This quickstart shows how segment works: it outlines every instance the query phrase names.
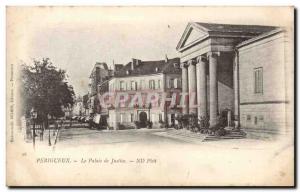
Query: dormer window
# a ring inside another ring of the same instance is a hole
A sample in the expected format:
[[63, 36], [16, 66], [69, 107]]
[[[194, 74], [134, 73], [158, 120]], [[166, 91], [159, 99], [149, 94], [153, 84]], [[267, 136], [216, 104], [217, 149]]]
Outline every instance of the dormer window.
[[129, 75], [130, 73], [129, 69], [128, 71], [127, 69], [126, 74]]
[[155, 71], [158, 72], [159, 70], [158, 66], [157, 68], [156, 66]]

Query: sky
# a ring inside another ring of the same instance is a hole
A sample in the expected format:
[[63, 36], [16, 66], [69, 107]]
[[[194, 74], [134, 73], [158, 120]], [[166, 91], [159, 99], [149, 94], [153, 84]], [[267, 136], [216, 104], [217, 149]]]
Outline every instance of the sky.
[[96, 62], [105, 62], [111, 67], [113, 62], [120, 64], [125, 64], [131, 61], [131, 57], [143, 60], [159, 60], [164, 59], [166, 54], [169, 58], [180, 57], [180, 54], [176, 51], [176, 47], [187, 24], [192, 21], [201, 22], [224, 23], [232, 24], [267, 25], [285, 26], [289, 25], [293, 22], [290, 18], [293, 13], [290, 8], [270, 7], [194, 7], [9, 7], [7, 11], [7, 62], [18, 64], [22, 61], [29, 64], [32, 63], [32, 59], [50, 58], [53, 63], [59, 68], [65, 69], [67, 73], [69, 83], [73, 86], [77, 96], [86, 94], [88, 90], [89, 76], [93, 67]]

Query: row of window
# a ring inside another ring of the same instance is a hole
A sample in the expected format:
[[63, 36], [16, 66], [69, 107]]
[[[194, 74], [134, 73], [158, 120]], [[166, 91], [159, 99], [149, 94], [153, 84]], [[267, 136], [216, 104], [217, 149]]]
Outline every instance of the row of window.
[[[162, 83], [161, 80], [153, 80], [153, 79], [148, 81], [148, 86], [146, 86], [145, 80], [140, 80], [139, 84], [137, 81], [131, 81], [127, 83], [124, 81], [123, 80], [119, 81], [119, 90], [122, 91], [128, 91], [132, 90], [132, 91], [140, 89], [150, 89], [154, 90], [163, 88], [162, 87]], [[168, 80], [167, 88], [181, 88], [181, 80], [178, 78], [172, 78]], [[114, 90], [114, 85], [113, 83], [110, 87], [110, 90]]]
[[[145, 86], [145, 80], [141, 80], [139, 83], [139, 85], [137, 81], [130, 81], [129, 85], [124, 81], [121, 80], [119, 83], [119, 90], [123, 91], [128, 90], [134, 90], [143, 89], [147, 89], [147, 88], [155, 90], [156, 89], [162, 89], [161, 80], [149, 80], [148, 85], [148, 87]], [[257, 94], [262, 94], [263, 92], [263, 68], [261, 67], [257, 68], [254, 68], [254, 93]], [[181, 80], [178, 78], [172, 78], [168, 80], [167, 88], [181, 88]], [[114, 86], [113, 84], [110, 88], [110, 90], [114, 90]]]
[[[145, 85], [145, 80], [141, 80], [140, 83], [140, 87], [138, 87], [138, 82], [136, 81], [130, 81], [130, 83], [128, 84], [124, 81], [120, 81], [119, 84], [119, 89], [120, 91], [131, 90], [145, 89], [146, 88]], [[156, 85], [155, 80], [150, 80], [149, 83], [149, 89], [160, 89], [161, 87], [161, 80], [158, 80]]]

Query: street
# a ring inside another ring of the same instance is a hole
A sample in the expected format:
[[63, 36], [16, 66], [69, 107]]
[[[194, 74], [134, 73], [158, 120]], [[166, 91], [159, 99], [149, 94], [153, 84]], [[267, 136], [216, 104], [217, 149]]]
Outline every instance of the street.
[[[189, 131], [177, 130], [172, 128], [168, 129], [148, 129], [144, 128], [140, 129], [116, 130], [101, 130], [85, 128], [64, 128], [59, 131], [58, 140], [55, 147], [57, 149], [67, 150], [73, 148], [93, 148], [93, 146], [113, 146], [117, 147], [123, 145], [135, 147], [140, 147], [144, 146], [151, 147], [161, 146], [159, 147], [169, 146], [198, 147], [228, 149], [260, 150], [266, 148], [272, 148], [272, 142], [248, 138], [238, 139], [222, 139], [217, 141], [203, 142], [203, 135], [198, 135]], [[181, 132], [185, 134], [177, 134]]]
[[70, 128], [68, 129], [63, 129], [60, 131], [57, 146], [62, 147], [67, 147], [87, 145], [100, 145], [115, 144], [113, 145], [120, 144], [132, 144], [136, 145], [147, 144], [149, 145], [154, 144], [187, 144], [189, 143], [178, 139], [170, 138], [157, 135], [154, 133], [161, 132], [165, 132], [165, 129], [144, 129], [118, 130], [119, 131], [111, 130], [99, 130], [84, 128]]
[[[71, 176], [79, 184], [88, 181], [81, 178], [88, 175], [90, 184], [104, 181], [103, 185], [107, 185], [120, 182], [129, 182], [133, 184], [137, 179], [143, 184], [153, 177], [160, 184], [170, 181], [170, 178], [176, 177], [182, 181], [193, 184], [190, 178], [197, 179], [206, 184], [214, 184], [211, 178], [227, 183], [232, 183], [242, 175], [246, 176], [241, 182], [246, 185], [249, 185], [249, 181], [259, 181], [275, 175], [278, 181], [291, 171], [288, 166], [292, 161], [281, 162], [282, 157], [286, 157], [289, 152], [293, 150], [293, 145], [290, 143], [277, 143], [247, 139], [231, 139], [208, 142], [190, 142], [181, 138], [169, 137], [170, 132], [180, 132], [180, 130], [168, 129], [149, 129], [111, 130], [93, 130], [86, 128], [68, 128], [61, 129], [53, 153], [45, 153], [48, 155], [38, 155], [39, 158], [47, 157], [58, 158], [68, 158], [73, 162], [63, 166], [55, 165], [51, 166], [51, 169], [60, 174], [62, 168], [64, 173]], [[108, 173], [115, 176], [114, 180], [105, 181], [106, 175], [103, 173]], [[260, 170], [272, 170], [266, 175], [257, 175], [253, 177]], [[136, 174], [137, 177], [127, 177], [131, 172]], [[236, 169], [236, 164], [244, 168], [242, 169]], [[156, 177], [143, 176], [147, 173]], [[107, 158], [107, 163], [99, 163]], [[202, 173], [205, 173], [205, 177], [202, 177]], [[200, 175], [198, 170], [202, 170]], [[177, 173], [182, 173], [179, 177]]]

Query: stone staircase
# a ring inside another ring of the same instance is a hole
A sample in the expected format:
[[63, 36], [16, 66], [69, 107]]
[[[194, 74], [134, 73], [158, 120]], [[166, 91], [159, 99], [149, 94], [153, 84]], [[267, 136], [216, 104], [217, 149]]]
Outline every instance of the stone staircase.
[[229, 134], [228, 134], [224, 136], [206, 135], [206, 134], [195, 133], [188, 130], [179, 130], [171, 129], [164, 132], [162, 132], [154, 133], [154, 134], [171, 138], [182, 140], [186, 142], [195, 143], [199, 143], [204, 142], [221, 140], [228, 139], [241, 139], [246, 138], [246, 133], [241, 131], [229, 131]]
[[247, 137], [245, 136], [247, 136], [245, 132], [241, 131], [228, 131], [229, 133], [224, 136], [220, 136], [219, 138], [219, 136], [211, 135], [206, 135], [205, 139], [202, 141], [214, 141], [228, 139], [242, 139]]

